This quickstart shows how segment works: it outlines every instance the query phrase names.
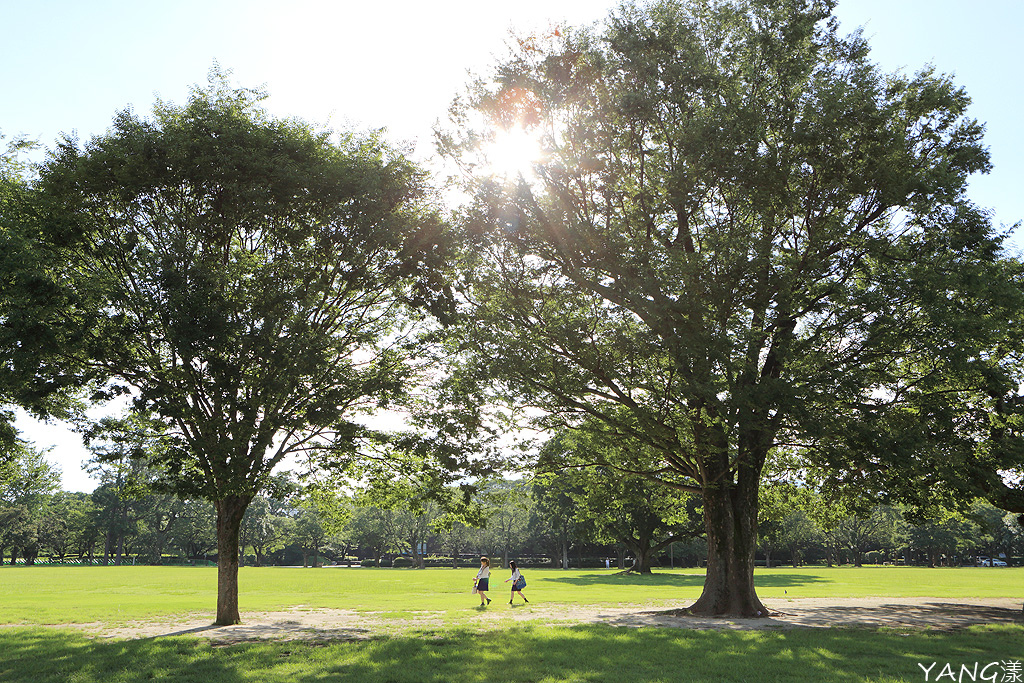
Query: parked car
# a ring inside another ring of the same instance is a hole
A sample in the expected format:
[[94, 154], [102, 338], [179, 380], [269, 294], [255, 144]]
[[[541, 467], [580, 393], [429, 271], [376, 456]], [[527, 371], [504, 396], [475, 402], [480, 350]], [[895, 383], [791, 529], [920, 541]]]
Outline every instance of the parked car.
[[986, 556], [978, 556], [976, 564], [978, 566], [991, 566], [991, 559]]
[[996, 558], [992, 558], [990, 566], [997, 567], [1006, 567], [1007, 563], [1003, 560]]

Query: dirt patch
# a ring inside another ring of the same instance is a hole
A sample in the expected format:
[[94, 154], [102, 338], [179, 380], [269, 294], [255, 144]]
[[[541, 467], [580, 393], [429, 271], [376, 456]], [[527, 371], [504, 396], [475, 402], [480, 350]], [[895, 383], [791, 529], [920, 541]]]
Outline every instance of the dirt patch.
[[[658, 607], [627, 605], [615, 607], [529, 604], [512, 606], [494, 604], [479, 611], [467, 621], [470, 626], [481, 630], [506, 627], [509, 621], [547, 625], [600, 624], [622, 627], [645, 627], [707, 629], [768, 629], [862, 627], [867, 628], [956, 629], [975, 624], [1024, 623], [1021, 602], [1015, 599], [872, 598], [766, 600], [772, 614], [757, 619], [692, 617], [681, 612], [687, 603]], [[134, 623], [115, 628], [89, 624], [80, 628], [98, 637], [131, 639], [180, 635], [191, 635], [207, 638], [216, 645], [265, 640], [298, 640], [321, 641], [356, 640], [394, 635], [412, 630], [442, 628], [446, 622], [443, 612], [416, 612], [398, 616], [380, 613], [332, 609], [295, 608], [278, 612], [245, 613], [245, 624], [222, 627], [210, 624], [208, 616], [177, 621]], [[460, 618], [458, 624], [466, 624], [467, 620]]]

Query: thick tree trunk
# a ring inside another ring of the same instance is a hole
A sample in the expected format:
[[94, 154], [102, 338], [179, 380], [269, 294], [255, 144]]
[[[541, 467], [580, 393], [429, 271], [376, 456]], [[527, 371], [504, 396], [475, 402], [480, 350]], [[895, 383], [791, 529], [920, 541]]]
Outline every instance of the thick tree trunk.
[[240, 623], [238, 604], [239, 535], [242, 519], [250, 499], [238, 496], [229, 496], [215, 503], [217, 514], [218, 574], [217, 625], [230, 625]]
[[643, 574], [652, 574], [651, 563], [651, 554], [649, 550], [645, 549], [642, 550], [638, 549], [634, 552], [635, 557], [633, 566], [631, 567], [631, 571]]
[[702, 615], [741, 616], [750, 617], [767, 616], [767, 610], [756, 595], [753, 578], [757, 537], [757, 481], [750, 481], [747, 486], [727, 485], [706, 486], [703, 493], [705, 525], [708, 543], [707, 571], [702, 595], [690, 608], [690, 612]]

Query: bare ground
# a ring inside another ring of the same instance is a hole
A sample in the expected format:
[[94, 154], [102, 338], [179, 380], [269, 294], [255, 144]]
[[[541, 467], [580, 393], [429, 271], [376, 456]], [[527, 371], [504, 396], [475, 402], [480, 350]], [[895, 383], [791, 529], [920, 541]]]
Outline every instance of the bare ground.
[[[547, 625], [602, 624], [620, 627], [647, 627], [725, 630], [858, 627], [951, 630], [975, 624], [1024, 624], [1024, 613], [1019, 599], [871, 598], [821, 598], [817, 599], [766, 600], [771, 612], [766, 618], [713, 618], [689, 616], [683, 612], [686, 603], [655, 607], [639, 605], [608, 606], [521, 604], [511, 607], [496, 601], [487, 608], [480, 608], [467, 622], [463, 616], [456, 623], [481, 630], [506, 627], [509, 621]], [[178, 635], [193, 635], [220, 644], [267, 640], [358, 640], [423, 630], [442, 629], [446, 623], [444, 612], [416, 612], [399, 615], [334, 609], [317, 609], [300, 606], [286, 611], [243, 614], [245, 624], [222, 627], [211, 625], [208, 616], [168, 622], [139, 622], [116, 627], [88, 624], [78, 626], [95, 637], [132, 639]]]

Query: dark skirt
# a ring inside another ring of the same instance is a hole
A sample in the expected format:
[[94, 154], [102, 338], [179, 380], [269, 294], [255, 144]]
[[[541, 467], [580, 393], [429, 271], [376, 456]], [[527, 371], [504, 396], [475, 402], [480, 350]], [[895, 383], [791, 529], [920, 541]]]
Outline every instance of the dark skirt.
[[488, 578], [482, 578], [478, 579], [477, 586], [477, 590], [481, 592], [485, 592], [489, 590], [488, 584], [489, 580]]

